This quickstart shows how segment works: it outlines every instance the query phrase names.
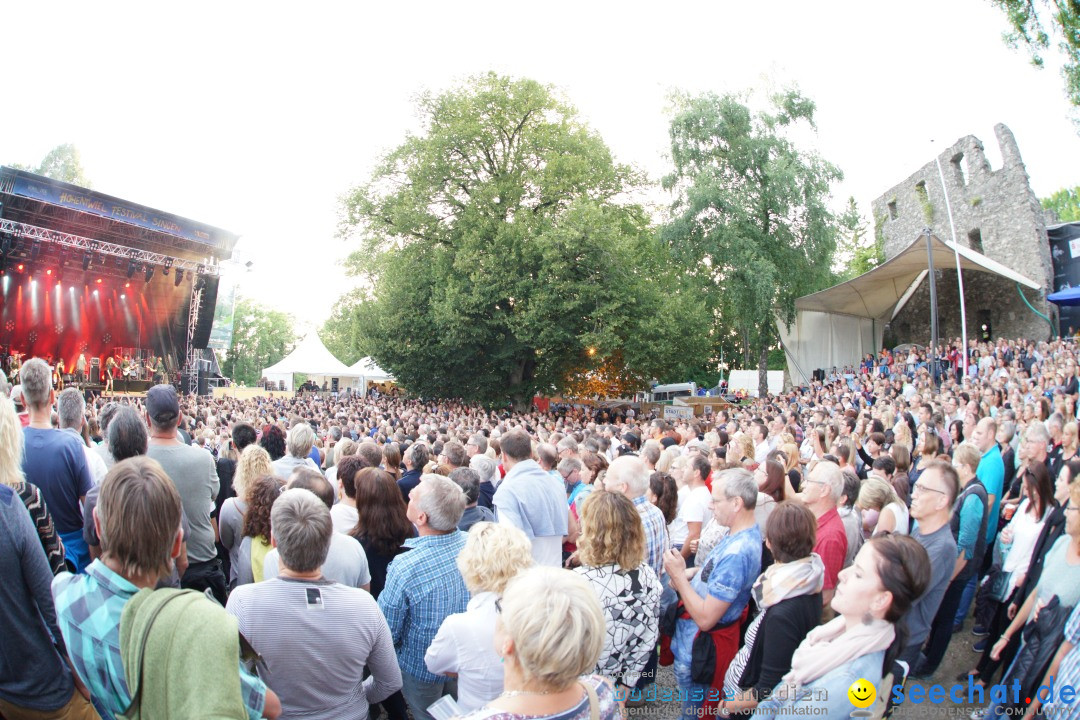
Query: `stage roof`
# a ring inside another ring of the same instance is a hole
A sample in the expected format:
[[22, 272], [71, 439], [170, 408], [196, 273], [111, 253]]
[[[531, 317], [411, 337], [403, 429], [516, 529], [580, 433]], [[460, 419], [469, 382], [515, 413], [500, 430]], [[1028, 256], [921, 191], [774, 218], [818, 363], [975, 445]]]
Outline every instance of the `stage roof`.
[[[897, 255], [876, 268], [851, 280], [813, 294], [797, 298], [795, 305], [797, 311], [813, 311], [884, 320], [891, 320], [922, 281], [927, 273], [928, 261], [925, 235], [921, 235]], [[1043, 290], [1040, 284], [969, 248], [958, 246], [954, 249], [960, 256], [960, 265], [963, 270], [990, 272], [1034, 290]], [[956, 264], [953, 244], [932, 235], [930, 239], [935, 270], [955, 270]]]
[[13, 168], [0, 166], [0, 200], [4, 219], [72, 234], [98, 241], [113, 243], [190, 260], [213, 258], [218, 261], [230, 259], [239, 236], [223, 229], [102, 193]]

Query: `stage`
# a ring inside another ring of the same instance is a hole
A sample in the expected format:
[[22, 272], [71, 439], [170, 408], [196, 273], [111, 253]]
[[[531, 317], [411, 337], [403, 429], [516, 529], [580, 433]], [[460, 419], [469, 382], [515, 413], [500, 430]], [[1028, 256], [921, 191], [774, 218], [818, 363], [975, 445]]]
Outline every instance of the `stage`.
[[294, 393], [287, 391], [271, 391], [256, 387], [216, 387], [212, 389], [212, 396], [216, 398], [230, 398], [244, 400], [259, 398], [290, 398], [294, 397]]

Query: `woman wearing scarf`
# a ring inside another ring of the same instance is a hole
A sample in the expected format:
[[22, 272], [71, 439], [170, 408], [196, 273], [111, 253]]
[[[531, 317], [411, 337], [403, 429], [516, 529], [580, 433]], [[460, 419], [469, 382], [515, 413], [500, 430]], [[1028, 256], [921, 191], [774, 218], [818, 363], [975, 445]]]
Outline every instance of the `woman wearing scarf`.
[[839, 617], [810, 632], [792, 657], [791, 669], [755, 711], [754, 718], [778, 718], [811, 712], [828, 717], [845, 717], [853, 710], [847, 691], [856, 680], [863, 679], [877, 686], [905, 643], [905, 630], [900, 622], [913, 603], [925, 590], [930, 580], [930, 562], [924, 547], [908, 536], [887, 534], [873, 537], [862, 547], [852, 566], [841, 571], [838, 587], [830, 605]]
[[766, 543], [776, 561], [756, 580], [751, 595], [760, 611], [745, 633], [745, 643], [731, 663], [725, 677], [724, 696], [733, 698], [722, 703], [720, 715], [751, 712], [791, 668], [793, 652], [821, 619], [824, 568], [821, 558], [812, 552], [816, 535], [816, 519], [810, 510], [795, 500], [777, 504], [766, 524]]

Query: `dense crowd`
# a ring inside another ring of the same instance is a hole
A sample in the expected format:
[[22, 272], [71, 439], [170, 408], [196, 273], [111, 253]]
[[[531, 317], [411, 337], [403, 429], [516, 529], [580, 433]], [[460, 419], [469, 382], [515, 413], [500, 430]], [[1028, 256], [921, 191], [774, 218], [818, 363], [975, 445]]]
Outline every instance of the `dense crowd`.
[[[140, 399], [90, 398], [73, 389], [56, 392], [46, 363], [30, 359], [0, 408], [0, 709], [4, 718], [224, 717], [245, 718], [610, 718], [648, 702], [677, 702], [685, 715], [780, 717], [810, 707], [832, 718], [853, 710], [848, 688], [860, 678], [877, 687], [874, 714], [887, 714], [892, 684], [941, 678], [942, 661], [951, 642], [973, 643], [981, 658], [955, 681], [980, 687], [1020, 683], [1016, 698], [980, 693], [981, 715], [1038, 711], [1080, 718], [1072, 702], [1042, 708], [1034, 690], [1053, 676], [1058, 686], [1080, 683], [1080, 473], [1075, 342], [1000, 341], [969, 346], [967, 373], [959, 340], [935, 358], [918, 349], [867, 357], [860, 366], [820, 372], [818, 381], [777, 396], [723, 406], [707, 418], [667, 420], [650, 414], [565, 404], [528, 412], [414, 398], [316, 395], [246, 400], [185, 396], [162, 384]], [[679, 691], [662, 693], [654, 685], [658, 666], [671, 665]]]

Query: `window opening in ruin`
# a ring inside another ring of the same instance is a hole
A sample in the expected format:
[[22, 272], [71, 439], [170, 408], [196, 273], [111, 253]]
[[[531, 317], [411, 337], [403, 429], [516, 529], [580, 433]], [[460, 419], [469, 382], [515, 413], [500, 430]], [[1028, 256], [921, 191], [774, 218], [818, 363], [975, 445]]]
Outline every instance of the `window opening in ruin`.
[[968, 181], [968, 170], [966, 161], [963, 153], [959, 153], [951, 159], [955, 174], [961, 185], [962, 186], [966, 186]]
[[981, 254], [984, 254], [980, 228], [976, 228], [968, 232], [968, 243], [970, 248]]
[[891, 220], [896, 220], [898, 216], [897, 203], [895, 198], [887, 203], [889, 215]]

